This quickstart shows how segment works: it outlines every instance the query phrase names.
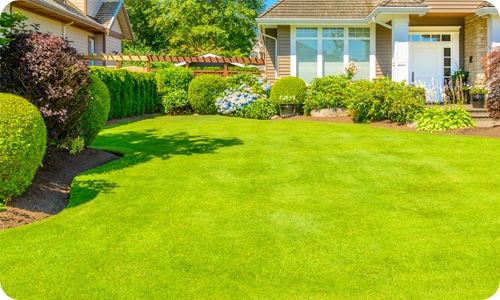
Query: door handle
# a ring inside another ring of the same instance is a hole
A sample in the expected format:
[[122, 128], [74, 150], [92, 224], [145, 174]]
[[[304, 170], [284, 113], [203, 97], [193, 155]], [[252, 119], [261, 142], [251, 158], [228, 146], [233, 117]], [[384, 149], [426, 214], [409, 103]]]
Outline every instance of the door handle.
[[413, 71], [412, 73], [412, 82], [416, 81], [415, 80], [415, 75]]

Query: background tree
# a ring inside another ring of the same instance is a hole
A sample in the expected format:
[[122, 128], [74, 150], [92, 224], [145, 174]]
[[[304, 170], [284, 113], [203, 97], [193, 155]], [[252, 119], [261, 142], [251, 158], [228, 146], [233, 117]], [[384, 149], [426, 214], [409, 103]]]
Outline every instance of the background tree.
[[162, 51], [170, 55], [200, 55], [209, 52], [226, 56], [247, 56], [251, 50], [257, 36], [255, 19], [264, 7], [264, 0], [172, 0], [168, 1], [148, 0], [144, 1], [138, 0], [126, 0], [127, 8], [136, 37], [136, 41], [132, 47], [128, 46], [131, 50], [135, 47], [148, 47], [153, 51]]

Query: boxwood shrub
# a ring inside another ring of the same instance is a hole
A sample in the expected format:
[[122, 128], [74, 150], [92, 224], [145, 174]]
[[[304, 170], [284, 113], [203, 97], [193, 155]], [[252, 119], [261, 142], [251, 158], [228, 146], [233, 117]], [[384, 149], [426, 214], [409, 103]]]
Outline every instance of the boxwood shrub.
[[171, 68], [163, 69], [155, 73], [155, 78], [157, 86], [157, 90], [160, 97], [162, 97], [170, 92], [174, 92], [180, 90], [188, 91], [189, 85], [194, 77], [194, 72], [190, 69], [179, 67], [173, 67]]
[[99, 79], [96, 75], [92, 74], [91, 79], [92, 82], [89, 88], [91, 100], [84, 114], [80, 123], [82, 136], [83, 137], [85, 146], [90, 146], [106, 123], [109, 114], [110, 106], [110, 96], [109, 91], [103, 81]]
[[226, 82], [225, 78], [213, 75], [202, 75], [192, 80], [189, 86], [188, 96], [189, 98], [189, 102], [195, 113], [201, 114], [203, 115], [216, 114], [217, 110], [215, 103], [218, 95], [224, 91], [226, 87]]
[[306, 85], [303, 79], [296, 77], [292, 76], [288, 76], [279, 79], [275, 82], [271, 88], [270, 99], [274, 101], [277, 104], [303, 104], [305, 99], [306, 93]]
[[91, 67], [92, 73], [101, 79], [108, 88], [110, 95], [110, 110], [108, 119], [119, 118], [123, 118], [141, 115], [145, 113], [150, 113], [155, 111], [159, 111], [159, 102], [157, 98], [155, 75], [151, 73], [133, 72], [122, 69], [111, 69], [103, 67]]
[[31, 183], [38, 167], [41, 166], [46, 149], [47, 133], [45, 124], [41, 114], [35, 106], [23, 98], [9, 94], [0, 93], [0, 202], [7, 202], [11, 197], [20, 195]]

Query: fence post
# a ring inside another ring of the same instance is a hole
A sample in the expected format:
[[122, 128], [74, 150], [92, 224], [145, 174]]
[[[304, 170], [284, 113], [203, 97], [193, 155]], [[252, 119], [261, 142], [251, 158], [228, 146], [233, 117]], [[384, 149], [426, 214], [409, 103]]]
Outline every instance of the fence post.
[[115, 63], [115, 67], [116, 69], [120, 69], [120, 61], [116, 61]]
[[224, 69], [223, 76], [224, 78], [228, 77], [228, 63], [224, 63]]
[[147, 61], [146, 64], [146, 68], [147, 72], [150, 72], [151, 68], [150, 61]]

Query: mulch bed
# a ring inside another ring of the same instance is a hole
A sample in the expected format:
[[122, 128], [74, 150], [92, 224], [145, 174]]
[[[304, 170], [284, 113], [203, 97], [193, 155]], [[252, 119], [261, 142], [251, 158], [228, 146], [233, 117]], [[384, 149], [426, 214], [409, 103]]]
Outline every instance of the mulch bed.
[[[69, 201], [71, 183], [76, 176], [81, 173], [120, 158], [120, 156], [104, 151], [89, 148], [74, 155], [64, 152], [56, 153], [45, 162], [43, 167], [38, 170], [31, 186], [20, 196], [10, 201], [6, 210], [0, 213], [0, 230], [17, 227], [38, 221], [56, 214], [63, 210], [67, 205]], [[488, 128], [465, 128], [452, 131], [441, 132], [437, 134], [449, 134], [481, 136], [500, 138], [500, 126]], [[286, 119], [278, 118], [273, 121], [292, 121], [301, 120], [323, 122], [330, 122], [353, 123], [352, 117], [324, 117], [296, 116]], [[369, 125], [372, 126], [402, 130], [415, 131], [415, 129], [405, 125], [400, 125], [390, 122], [374, 122]], [[124, 121], [128, 120], [111, 120], [108, 125]], [[156, 116], [155, 114], [143, 116], [142, 118]], [[141, 119], [139, 116], [128, 121]]]

